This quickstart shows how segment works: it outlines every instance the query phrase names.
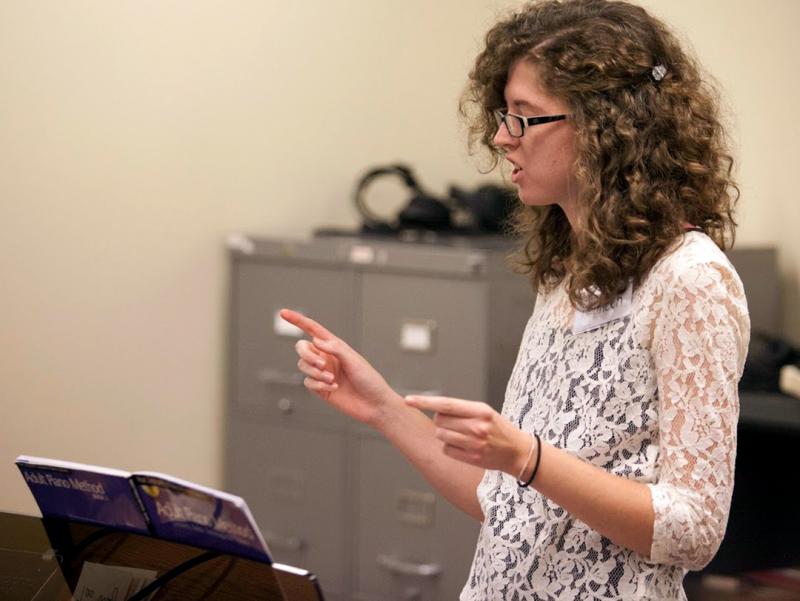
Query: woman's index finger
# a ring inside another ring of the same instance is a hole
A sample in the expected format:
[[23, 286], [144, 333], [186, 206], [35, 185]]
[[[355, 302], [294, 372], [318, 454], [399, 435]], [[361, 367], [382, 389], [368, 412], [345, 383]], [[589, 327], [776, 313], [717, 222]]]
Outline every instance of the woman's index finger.
[[406, 397], [408, 404], [420, 409], [430, 410], [437, 413], [463, 417], [470, 417], [478, 415], [482, 403], [446, 397], [418, 395], [411, 395]]
[[323, 326], [314, 320], [296, 311], [289, 309], [281, 309], [279, 313], [281, 318], [301, 329], [313, 338], [318, 338], [322, 340], [329, 340], [335, 338], [334, 334], [332, 333]]

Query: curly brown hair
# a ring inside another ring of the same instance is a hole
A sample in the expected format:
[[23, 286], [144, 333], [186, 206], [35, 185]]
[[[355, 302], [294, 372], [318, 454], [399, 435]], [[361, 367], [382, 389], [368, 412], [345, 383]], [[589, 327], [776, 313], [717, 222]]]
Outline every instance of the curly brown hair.
[[[732, 212], [740, 193], [732, 177], [733, 162], [719, 115], [718, 94], [667, 27], [639, 6], [616, 0], [545, 0], [528, 4], [495, 25], [485, 36], [485, 49], [478, 55], [459, 107], [469, 126], [471, 150], [477, 141], [489, 151], [494, 169], [504, 153], [491, 142], [498, 128], [492, 111], [505, 106], [504, 91], [511, 65], [520, 58], [536, 64], [545, 90], [568, 103], [575, 127], [577, 156], [574, 168], [579, 187], [577, 203], [583, 220], [575, 232], [558, 205], [541, 207], [519, 206], [513, 221], [515, 232], [526, 240], [517, 258], [524, 271], [530, 272], [533, 283], [549, 288], [565, 280], [572, 305], [590, 310], [613, 302], [632, 280], [636, 286], [685, 231], [685, 223], [699, 227], [723, 250], [733, 243], [735, 223]], [[654, 65], [666, 66], [666, 75], [661, 79], [651, 76]], [[600, 293], [596, 296], [582, 293], [593, 286]]]

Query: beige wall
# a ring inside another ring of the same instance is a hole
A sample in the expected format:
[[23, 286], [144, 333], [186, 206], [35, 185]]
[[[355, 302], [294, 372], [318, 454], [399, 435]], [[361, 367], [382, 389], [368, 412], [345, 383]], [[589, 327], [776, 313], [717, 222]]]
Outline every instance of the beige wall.
[[[410, 160], [430, 189], [440, 194], [451, 181], [471, 185], [481, 180], [466, 153], [455, 114], [456, 99], [483, 32], [499, 8], [515, 3], [485, 0], [322, 1], [98, 0], [0, 1], [0, 391], [0, 510], [36, 511], [11, 461], [21, 452], [133, 469], [156, 469], [212, 485], [220, 484], [226, 272], [224, 237], [231, 230], [302, 237], [319, 225], [355, 225], [350, 196], [355, 177], [368, 166], [396, 160]], [[792, 0], [650, 0], [648, 4], [688, 37], [727, 92], [741, 158], [741, 244], [778, 244], [788, 286], [787, 301], [797, 305], [800, 268], [799, 204], [791, 180], [798, 168], [797, 82], [794, 61], [800, 47], [792, 26], [800, 20], [800, 4]], [[786, 316], [787, 329], [800, 341], [800, 315]], [[384, 190], [394, 203], [400, 200], [397, 190]]]

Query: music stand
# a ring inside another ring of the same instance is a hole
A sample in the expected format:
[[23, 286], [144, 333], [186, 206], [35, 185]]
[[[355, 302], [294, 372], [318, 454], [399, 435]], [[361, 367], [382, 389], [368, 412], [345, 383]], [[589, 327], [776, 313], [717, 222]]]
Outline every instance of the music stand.
[[217, 599], [224, 601], [324, 601], [316, 576], [308, 571], [281, 564], [269, 564], [249, 559], [175, 543], [144, 535], [57, 518], [43, 518], [42, 523], [59, 562], [70, 595], [74, 593], [86, 563], [143, 569], [158, 573], [157, 580], [133, 596], [127, 597], [129, 601], [148, 599], [156, 601], [203, 599]]

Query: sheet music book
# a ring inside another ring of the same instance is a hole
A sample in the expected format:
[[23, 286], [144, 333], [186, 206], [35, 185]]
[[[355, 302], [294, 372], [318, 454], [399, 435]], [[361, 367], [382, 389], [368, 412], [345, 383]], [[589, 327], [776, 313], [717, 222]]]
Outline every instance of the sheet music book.
[[131, 473], [116, 469], [31, 456], [20, 455], [15, 462], [26, 481], [44, 517], [52, 516], [91, 523], [139, 533], [194, 546], [241, 556], [272, 564], [271, 554], [246, 502], [240, 497], [161, 473], [140, 471]]

